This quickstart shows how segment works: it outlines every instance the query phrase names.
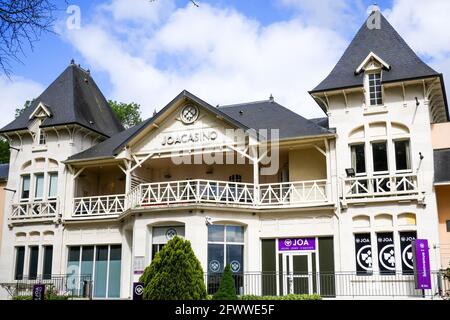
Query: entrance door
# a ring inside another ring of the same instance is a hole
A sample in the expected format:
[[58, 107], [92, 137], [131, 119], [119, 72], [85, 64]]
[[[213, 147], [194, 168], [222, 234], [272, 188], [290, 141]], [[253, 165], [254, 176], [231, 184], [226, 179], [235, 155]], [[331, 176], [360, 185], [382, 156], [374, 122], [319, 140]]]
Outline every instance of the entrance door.
[[284, 253], [283, 256], [283, 287], [284, 295], [289, 294], [312, 294], [313, 290], [313, 278], [312, 261], [312, 257], [311, 253]]

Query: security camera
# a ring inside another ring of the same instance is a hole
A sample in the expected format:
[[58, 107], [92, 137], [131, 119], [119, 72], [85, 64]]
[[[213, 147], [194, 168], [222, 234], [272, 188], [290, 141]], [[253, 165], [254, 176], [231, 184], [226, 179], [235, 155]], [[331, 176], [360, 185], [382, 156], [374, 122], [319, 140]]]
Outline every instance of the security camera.
[[206, 216], [205, 219], [206, 225], [212, 225], [213, 223], [212, 222], [212, 218], [208, 216]]

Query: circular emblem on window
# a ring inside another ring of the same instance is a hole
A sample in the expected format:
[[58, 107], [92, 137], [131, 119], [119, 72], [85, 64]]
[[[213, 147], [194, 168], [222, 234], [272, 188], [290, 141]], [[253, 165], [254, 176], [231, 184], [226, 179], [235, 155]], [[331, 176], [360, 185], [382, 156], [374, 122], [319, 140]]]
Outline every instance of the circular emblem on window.
[[139, 296], [143, 294], [144, 290], [144, 287], [140, 284], [138, 285], [136, 285], [135, 290], [136, 291], [134, 291], [136, 295], [140, 295]]
[[167, 229], [167, 230], [165, 234], [167, 239], [170, 240], [176, 236], [177, 236], [177, 231], [175, 229], [171, 228]]
[[404, 248], [404, 249], [402, 253], [402, 258], [404, 263], [408, 268], [413, 269], [413, 259], [412, 246], [411, 244]]
[[371, 247], [370, 245], [366, 245], [359, 249], [357, 253], [357, 262], [359, 266], [363, 269], [368, 271], [372, 270], [372, 262], [373, 264], [372, 256]]
[[180, 116], [183, 123], [187, 124], [191, 124], [197, 120], [199, 115], [199, 111], [197, 107], [193, 105], [187, 105], [182, 108]]
[[238, 272], [240, 270], [240, 266], [241, 267], [239, 262], [235, 260], [231, 262], [230, 265], [232, 271], [234, 272]]
[[219, 261], [215, 260], [211, 260], [213, 261], [210, 261], [209, 265], [209, 269], [213, 272], [217, 272], [219, 271], [221, 266]]
[[380, 252], [379, 255], [380, 262], [383, 267], [387, 270], [395, 271], [395, 263], [394, 246], [393, 244], [385, 246]]

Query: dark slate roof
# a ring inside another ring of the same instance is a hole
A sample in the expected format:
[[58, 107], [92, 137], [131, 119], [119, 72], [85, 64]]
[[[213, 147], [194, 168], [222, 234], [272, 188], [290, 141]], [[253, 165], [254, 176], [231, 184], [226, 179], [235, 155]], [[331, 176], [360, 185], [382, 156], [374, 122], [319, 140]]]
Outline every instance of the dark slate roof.
[[249, 128], [257, 129], [280, 129], [280, 138], [291, 138], [305, 136], [311, 136], [331, 134], [334, 133], [324, 128], [317, 125], [273, 101], [268, 100], [264, 101], [224, 106], [217, 108], [211, 106], [187, 91], [183, 91], [163, 109], [154, 116], [141, 124], [119, 133], [104, 141], [80, 153], [71, 156], [67, 161], [74, 161], [104, 158], [111, 158], [118, 154], [123, 146], [142, 130], [166, 111], [169, 106], [173, 104], [175, 100], [186, 97], [204, 106], [209, 110], [221, 116], [245, 130]]
[[112, 111], [105, 98], [88, 72], [73, 63], [71, 63], [64, 71], [39, 97], [35, 99], [31, 106], [25, 110], [22, 115], [0, 130], [0, 133], [27, 129], [31, 121], [29, 118], [37, 106], [41, 102], [50, 109], [52, 116], [45, 119], [40, 127], [47, 127], [68, 124], [77, 124], [109, 137], [123, 130], [123, 127]]
[[69, 161], [80, 160], [84, 160], [104, 158], [112, 157], [116, 155], [120, 152], [121, 147], [127, 142], [137, 133], [147, 125], [154, 118], [150, 118], [140, 124], [118, 133], [98, 144], [80, 153], [76, 154], [72, 156], [67, 159]]
[[323, 117], [321, 118], [317, 118], [311, 119], [309, 120], [320, 126], [326, 129], [329, 129], [329, 118], [327, 117]]
[[450, 183], [450, 149], [443, 149], [439, 150], [434, 150], [434, 167], [435, 173], [434, 182], [437, 183]]
[[0, 182], [4, 182], [8, 180], [9, 170], [9, 164], [0, 164]]
[[382, 83], [403, 80], [441, 75], [434, 70], [422, 61], [395, 30], [381, 13], [381, 29], [369, 29], [365, 22], [360, 29], [330, 74], [317, 86], [310, 93], [339, 89], [350, 87], [363, 86], [363, 72], [355, 76], [355, 71], [368, 55], [373, 52], [387, 63], [392, 68], [383, 73]]
[[331, 132], [311, 121], [306, 119], [294, 112], [271, 100], [239, 104], [219, 107], [220, 110], [248, 127], [256, 130], [261, 129], [280, 129], [279, 133], [280, 139], [322, 135], [331, 133]]

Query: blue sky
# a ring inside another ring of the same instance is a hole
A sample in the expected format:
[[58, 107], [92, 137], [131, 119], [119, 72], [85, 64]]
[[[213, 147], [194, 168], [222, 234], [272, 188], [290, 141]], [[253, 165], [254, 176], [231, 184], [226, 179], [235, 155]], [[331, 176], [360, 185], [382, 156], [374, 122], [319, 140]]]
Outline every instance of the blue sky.
[[[0, 78], [0, 96], [4, 97], [0, 105], [9, 115], [0, 121], [2, 126], [12, 119], [12, 110], [23, 101], [37, 95], [61, 73], [73, 58], [85, 68], [89, 68], [94, 78], [106, 97], [126, 102], [133, 101], [141, 104], [144, 118], [150, 116], [154, 109], [160, 109], [183, 89], [187, 89], [214, 105], [266, 99], [272, 92], [278, 102], [307, 117], [322, 116], [321, 111], [307, 94], [333, 67], [367, 15], [367, 9], [374, 2], [362, 0], [339, 1], [327, 0], [207, 0], [197, 1], [201, 8], [196, 8], [186, 0], [107, 0], [103, 1], [71, 0], [68, 5], [78, 5], [81, 10], [80, 30], [67, 30], [65, 24], [68, 17], [65, 1], [59, 1], [60, 10], [54, 34], [46, 34], [22, 59], [23, 64], [12, 63], [13, 76], [11, 80]], [[450, 69], [449, 48], [444, 44], [449, 35], [439, 27], [446, 22], [445, 12], [449, 12], [449, 1], [441, 0], [423, 1], [386, 0], [377, 2], [383, 12], [409, 44], [433, 67], [445, 75]]]

